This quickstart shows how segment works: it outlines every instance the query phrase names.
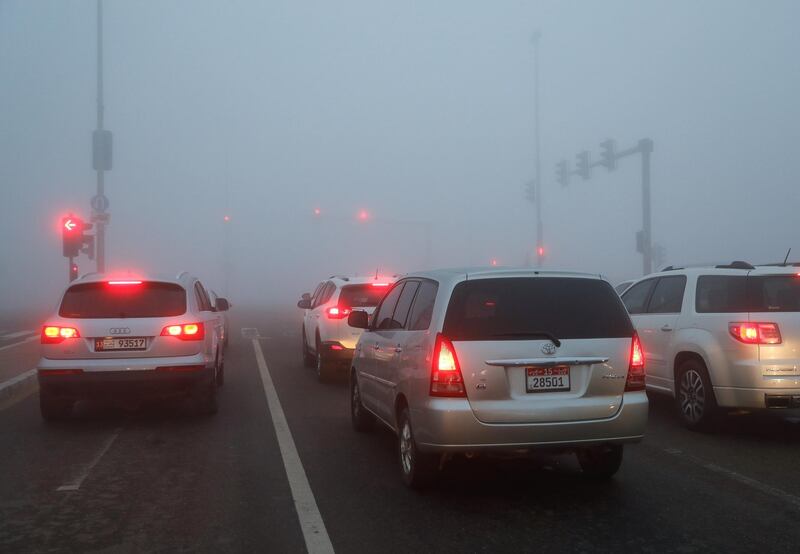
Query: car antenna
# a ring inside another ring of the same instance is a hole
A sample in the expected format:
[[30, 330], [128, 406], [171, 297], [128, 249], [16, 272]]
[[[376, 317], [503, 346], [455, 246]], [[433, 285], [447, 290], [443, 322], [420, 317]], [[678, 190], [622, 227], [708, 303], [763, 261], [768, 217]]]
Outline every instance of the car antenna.
[[787, 264], [788, 259], [791, 251], [791, 246], [788, 250], [783, 263], [783, 266], [786, 266]]
[[379, 267], [376, 267], [375, 278], [376, 281], [378, 279], [379, 271]]

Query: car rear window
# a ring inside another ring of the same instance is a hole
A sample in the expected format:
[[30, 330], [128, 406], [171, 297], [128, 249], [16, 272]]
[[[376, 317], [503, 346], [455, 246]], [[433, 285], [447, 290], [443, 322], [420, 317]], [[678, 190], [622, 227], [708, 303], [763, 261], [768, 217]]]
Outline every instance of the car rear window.
[[342, 287], [338, 303], [342, 306], [355, 307], [372, 307], [377, 306], [387, 291], [389, 287], [378, 287], [371, 284], [363, 284], [359, 285], [346, 285]]
[[633, 336], [633, 326], [623, 304], [608, 282], [597, 279], [535, 277], [531, 278], [498, 278], [464, 281], [456, 286], [451, 296], [442, 332], [452, 340], [524, 340], [532, 338], [525, 333], [547, 332], [559, 339], [617, 338]]
[[137, 284], [115, 285], [103, 282], [75, 284], [67, 290], [62, 300], [59, 312], [59, 316], [71, 318], [126, 318], [167, 317], [180, 315], [186, 313], [186, 291], [178, 284], [155, 282], [144, 282]]
[[698, 278], [696, 298], [696, 312], [702, 313], [784, 312], [800, 312], [800, 276], [790, 275], [752, 276], [702, 276]]

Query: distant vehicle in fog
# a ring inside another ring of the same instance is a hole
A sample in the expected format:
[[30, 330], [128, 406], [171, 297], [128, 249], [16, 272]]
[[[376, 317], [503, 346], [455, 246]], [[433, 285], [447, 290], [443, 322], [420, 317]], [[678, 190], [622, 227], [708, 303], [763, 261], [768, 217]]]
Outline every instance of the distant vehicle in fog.
[[[186, 272], [174, 278], [112, 278], [99, 274], [88, 275], [72, 282], [63, 294], [56, 313], [48, 318], [41, 332], [41, 358], [37, 366], [41, 414], [46, 421], [69, 417], [76, 400], [120, 397], [151, 398], [190, 397], [200, 413], [215, 413], [217, 409], [217, 387], [224, 383], [224, 354], [222, 344], [222, 324], [201, 282]], [[218, 297], [217, 302], [221, 310], [225, 305], [224, 299]]]
[[359, 309], [371, 313], [394, 281], [395, 277], [358, 277], [334, 276], [318, 285], [313, 294], [305, 293], [297, 305], [304, 310], [302, 330], [302, 353], [305, 364], [316, 368], [318, 378], [323, 381], [337, 374], [347, 375], [355, 346], [361, 331], [347, 326], [347, 318], [352, 309]]
[[621, 295], [636, 281], [634, 280], [628, 280], [620, 283], [614, 287], [615, 291], [620, 295]]
[[640, 335], [648, 361], [647, 390], [674, 396], [681, 419], [689, 429], [708, 429], [722, 408], [800, 408], [800, 268], [792, 266], [753, 266], [744, 262], [734, 262], [727, 265], [669, 269], [640, 279], [621, 296]]
[[406, 485], [420, 488], [434, 479], [446, 454], [514, 453], [543, 449], [574, 451], [585, 474], [598, 478], [609, 478], [620, 468], [624, 444], [640, 441], [647, 421], [648, 403], [644, 390], [644, 360], [637, 335], [622, 303], [610, 284], [594, 275], [526, 270], [433, 270], [407, 276], [395, 283], [369, 321], [366, 312], [355, 310], [349, 315], [349, 325], [365, 330], [358, 341], [350, 375], [351, 420], [356, 431], [366, 431], [378, 420], [397, 433], [400, 471]]

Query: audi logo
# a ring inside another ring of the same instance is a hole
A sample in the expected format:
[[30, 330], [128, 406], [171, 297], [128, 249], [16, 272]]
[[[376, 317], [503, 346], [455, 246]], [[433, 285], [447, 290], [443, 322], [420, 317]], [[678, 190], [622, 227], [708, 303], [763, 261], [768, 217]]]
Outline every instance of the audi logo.
[[119, 328], [110, 328], [109, 331], [110, 334], [115, 335], [130, 334], [131, 332], [130, 328], [126, 327], [121, 327]]

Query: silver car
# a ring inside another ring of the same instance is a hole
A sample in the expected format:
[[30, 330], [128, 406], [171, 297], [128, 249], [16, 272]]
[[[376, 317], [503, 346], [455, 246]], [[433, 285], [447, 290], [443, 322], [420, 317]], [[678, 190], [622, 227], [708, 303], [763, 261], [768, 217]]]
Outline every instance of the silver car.
[[110, 278], [97, 274], [86, 276], [72, 282], [63, 294], [56, 312], [43, 325], [41, 335], [41, 358], [38, 364], [41, 415], [48, 421], [69, 416], [76, 400], [115, 397], [166, 397], [190, 395], [201, 413], [216, 413], [216, 388], [223, 383], [224, 362], [222, 343], [222, 325], [201, 282], [186, 272], [174, 278]]
[[599, 479], [612, 476], [620, 467], [624, 444], [642, 440], [648, 410], [642, 350], [628, 314], [611, 285], [595, 275], [527, 270], [438, 270], [410, 275], [397, 282], [384, 298], [369, 323], [366, 312], [353, 311], [347, 322], [365, 330], [357, 345], [350, 376], [351, 418], [356, 431], [366, 431], [378, 420], [397, 433], [401, 473], [406, 484], [417, 488], [430, 482], [451, 454], [514, 453], [543, 449], [575, 452], [584, 472]]

